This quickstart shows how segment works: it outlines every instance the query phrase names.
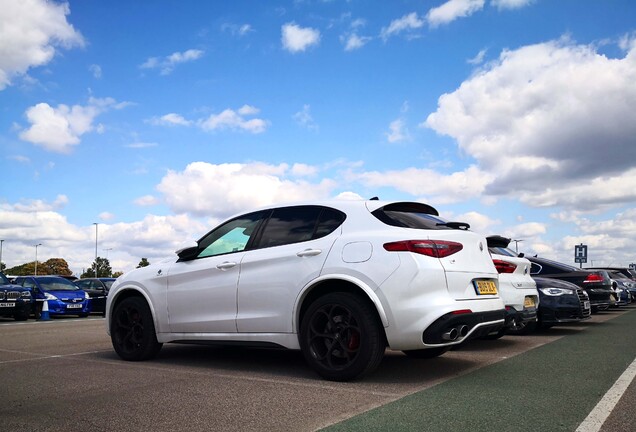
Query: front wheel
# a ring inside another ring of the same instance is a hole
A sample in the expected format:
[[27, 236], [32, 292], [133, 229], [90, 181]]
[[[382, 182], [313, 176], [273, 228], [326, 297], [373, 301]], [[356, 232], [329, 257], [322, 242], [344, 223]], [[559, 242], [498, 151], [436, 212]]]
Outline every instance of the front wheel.
[[153, 319], [150, 309], [145, 300], [139, 297], [130, 297], [123, 300], [115, 307], [110, 324], [112, 344], [116, 352], [122, 359], [130, 361], [138, 361], [150, 359], [156, 356], [162, 345], [157, 341]]
[[357, 295], [340, 292], [328, 294], [316, 300], [310, 305], [303, 318], [300, 330], [300, 343], [303, 354], [309, 365], [323, 378], [334, 381], [346, 381], [355, 379], [376, 369], [382, 360], [386, 345], [383, 331], [374, 308]]

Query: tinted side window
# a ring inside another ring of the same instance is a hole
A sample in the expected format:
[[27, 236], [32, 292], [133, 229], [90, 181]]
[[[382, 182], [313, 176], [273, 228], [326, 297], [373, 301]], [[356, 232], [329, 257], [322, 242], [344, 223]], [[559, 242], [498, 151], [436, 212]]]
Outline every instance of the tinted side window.
[[197, 256], [199, 258], [241, 251], [246, 248], [250, 240], [255, 234], [260, 223], [266, 215], [267, 211], [261, 211], [241, 216], [228, 222], [209, 233], [199, 241], [199, 249], [201, 250]]
[[281, 208], [275, 210], [265, 225], [262, 236], [257, 247], [261, 248], [301, 242], [312, 239], [321, 208], [305, 206]]
[[323, 237], [328, 235], [340, 226], [344, 221], [346, 217], [345, 214], [337, 210], [328, 208], [324, 208], [320, 215], [318, 223], [313, 238], [315, 239]]

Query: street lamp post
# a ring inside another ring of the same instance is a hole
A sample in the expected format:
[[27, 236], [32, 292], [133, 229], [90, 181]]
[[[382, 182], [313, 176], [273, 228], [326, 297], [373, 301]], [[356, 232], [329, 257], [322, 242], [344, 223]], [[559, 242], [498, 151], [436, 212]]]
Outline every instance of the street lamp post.
[[38, 260], [37, 247], [43, 245], [40, 243], [33, 246], [35, 246], [35, 268], [34, 273], [37, 277], [37, 264]]
[[98, 245], [98, 223], [93, 223], [94, 226], [95, 224], [95, 277], [97, 277], [97, 271]]
[[2, 248], [4, 240], [2, 239], [0, 239], [0, 271], [2, 271]]
[[512, 240], [510, 240], [515, 242], [515, 250], [518, 255], [518, 243], [524, 241], [523, 239], [516, 240], [514, 239]]

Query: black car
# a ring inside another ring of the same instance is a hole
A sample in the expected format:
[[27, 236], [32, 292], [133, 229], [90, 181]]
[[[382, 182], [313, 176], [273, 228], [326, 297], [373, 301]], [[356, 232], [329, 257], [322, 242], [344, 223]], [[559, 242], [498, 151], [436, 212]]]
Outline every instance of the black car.
[[581, 269], [562, 263], [542, 258], [525, 256], [531, 263], [531, 275], [562, 280], [573, 283], [582, 288], [587, 292], [591, 304], [592, 312], [608, 309], [612, 302], [611, 298], [613, 293], [612, 283], [606, 270], [595, 270]]
[[22, 321], [27, 320], [32, 310], [34, 301], [30, 290], [18, 285], [12, 284], [6, 276], [0, 271], [0, 316], [7, 317], [11, 317], [18, 321]]
[[84, 279], [78, 279], [73, 282], [90, 296], [90, 301], [92, 305], [91, 312], [99, 312], [103, 314], [105, 313], [106, 298], [111, 287], [116, 278], [88, 278]]
[[575, 284], [557, 279], [537, 277], [533, 277], [536, 283], [540, 298], [538, 313], [538, 324], [540, 328], [545, 329], [549, 328], [557, 324], [575, 322], [591, 318], [591, 307], [588, 294], [581, 288]]

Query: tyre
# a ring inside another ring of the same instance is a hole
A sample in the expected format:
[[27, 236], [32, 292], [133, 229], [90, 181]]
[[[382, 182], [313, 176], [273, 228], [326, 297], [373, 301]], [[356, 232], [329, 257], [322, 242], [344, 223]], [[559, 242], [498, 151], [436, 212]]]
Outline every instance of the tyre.
[[111, 341], [116, 352], [122, 359], [130, 361], [140, 361], [150, 359], [156, 356], [162, 345], [157, 341], [154, 324], [151, 312], [147, 303], [143, 298], [137, 297], [130, 297], [123, 300], [115, 307], [110, 324], [111, 334]]
[[14, 316], [14, 320], [19, 321], [24, 321], [28, 320], [29, 316], [29, 312], [27, 311], [23, 311], [25, 312], [17, 313]]
[[450, 347], [439, 347], [437, 348], [424, 349], [416, 350], [411, 350], [403, 351], [403, 353], [412, 358], [419, 359], [429, 359], [438, 357], [442, 355], [450, 349]]
[[525, 322], [519, 322], [514, 326], [509, 329], [507, 333], [511, 335], [526, 335], [530, 334], [535, 331], [537, 325], [537, 321], [527, 321]]
[[322, 378], [333, 381], [349, 381], [360, 377], [375, 370], [381, 362], [386, 346], [385, 337], [375, 309], [358, 296], [343, 292], [328, 294], [315, 300], [309, 307], [302, 320], [300, 331], [300, 347], [307, 362]]
[[485, 336], [481, 337], [481, 339], [490, 340], [495, 340], [499, 339], [509, 332], [510, 328], [508, 327], [504, 327], [497, 331], [498, 332], [491, 333]]

